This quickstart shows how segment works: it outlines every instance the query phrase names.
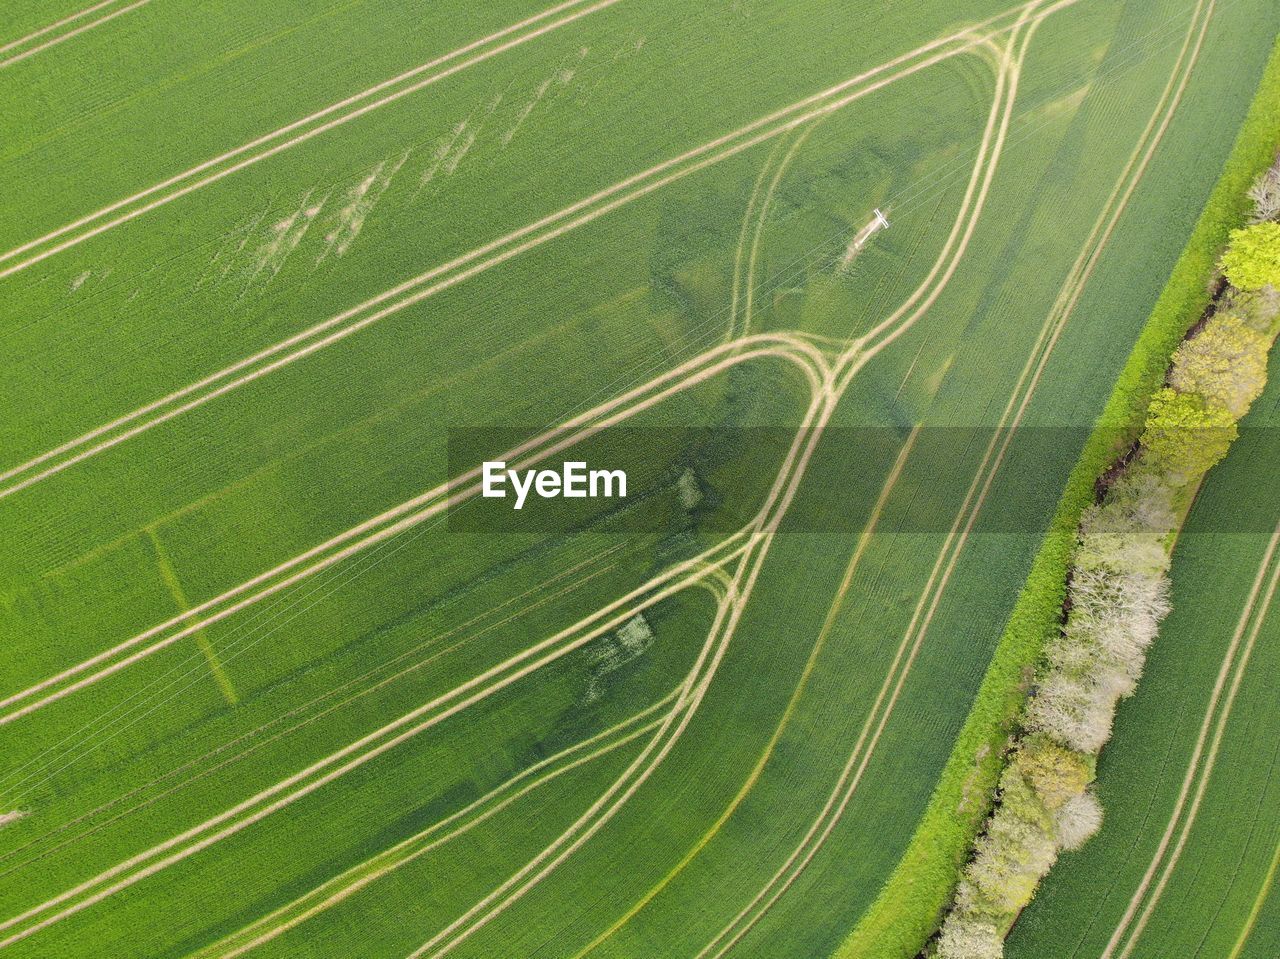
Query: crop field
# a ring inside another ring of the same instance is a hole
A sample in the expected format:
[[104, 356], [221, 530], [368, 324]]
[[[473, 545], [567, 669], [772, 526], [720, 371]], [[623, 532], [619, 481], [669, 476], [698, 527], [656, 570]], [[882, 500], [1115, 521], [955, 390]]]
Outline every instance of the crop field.
[[[1219, 173], [1280, 28], [1273, 0], [925, 0], [872, 4], [818, 0], [568, 0], [546, 7], [526, 2], [12, 0], [0, 20], [0, 956], [22, 957], [829, 957], [900, 862], [951, 752], [1065, 481]], [[1178, 588], [1215, 591], [1178, 614], [1100, 772], [1110, 828], [1048, 884], [1009, 946], [1014, 956], [1273, 956], [1280, 945], [1273, 762], [1251, 744], [1273, 739], [1277, 631], [1252, 584], [1280, 565], [1268, 528], [1230, 541], [1188, 531]], [[533, 468], [576, 456], [628, 472], [627, 499], [498, 510], [481, 493], [481, 460]], [[1244, 440], [1196, 509], [1210, 514], [1235, 486], [1271, 489], [1273, 469]], [[1255, 649], [1229, 724], [1213, 683], [1243, 606], [1242, 634]], [[1209, 704], [1226, 729], [1211, 771], [1196, 736]], [[1214, 823], [1245, 815], [1239, 849], [1216, 844]], [[1177, 794], [1191, 762], [1196, 813]], [[1164, 821], [1187, 841], [1157, 852]], [[1255, 419], [1275, 423], [1275, 387]]]
[[1203, 489], [1174, 556], [1174, 611], [1164, 626], [1139, 692], [1118, 716], [1116, 734], [1099, 767], [1099, 787], [1108, 811], [1108, 823], [1095, 841], [1053, 873], [1039, 897], [1023, 915], [1010, 942], [1009, 956], [1118, 957], [1220, 957], [1255, 959], [1274, 956], [1280, 948], [1280, 901], [1274, 890], [1280, 852], [1280, 755], [1276, 748], [1275, 678], [1280, 667], [1280, 629], [1274, 602], [1280, 577], [1280, 504], [1266, 478], [1274, 468], [1280, 419], [1280, 388], [1273, 383], [1245, 424], [1237, 446]]

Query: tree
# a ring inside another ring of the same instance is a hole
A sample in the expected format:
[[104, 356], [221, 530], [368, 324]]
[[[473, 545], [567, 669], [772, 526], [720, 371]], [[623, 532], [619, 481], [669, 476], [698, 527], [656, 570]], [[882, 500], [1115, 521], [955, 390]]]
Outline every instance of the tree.
[[1180, 391], [1198, 393], [1223, 406], [1237, 419], [1243, 416], [1250, 406], [1261, 394], [1266, 383], [1269, 338], [1231, 315], [1218, 315], [1210, 319], [1198, 335], [1184, 343], [1174, 355], [1170, 378], [1171, 384]]
[[1267, 286], [1280, 287], [1280, 223], [1270, 222], [1261, 222], [1231, 232], [1228, 248], [1222, 259], [1222, 268], [1228, 280], [1233, 286], [1246, 291], [1258, 290]]
[[1248, 194], [1254, 205], [1254, 212], [1250, 221], [1256, 223], [1280, 218], [1280, 164], [1264, 172], [1255, 181]]
[[977, 841], [977, 854], [968, 871], [968, 879], [985, 901], [990, 903], [994, 911], [1004, 915], [1016, 913], [1029, 903], [1040, 880], [1050, 869], [1057, 857], [1057, 843], [1046, 826], [1010, 814], [1003, 805], [989, 821], [987, 833]]
[[1227, 313], [1238, 318], [1252, 329], [1270, 338], [1275, 336], [1280, 325], [1280, 291], [1274, 285], [1254, 291], [1229, 290], [1225, 300], [1218, 310], [1220, 314]]
[[1092, 775], [1090, 765], [1083, 756], [1065, 748], [1044, 735], [1032, 735], [1023, 741], [1015, 756], [1011, 767], [1025, 779], [1044, 808], [1052, 812], [1059, 810], [1070, 800], [1084, 792]]
[[1176, 485], [1184, 485], [1198, 479], [1223, 458], [1238, 433], [1234, 418], [1225, 407], [1213, 403], [1197, 393], [1185, 393], [1166, 387], [1155, 394], [1150, 405], [1141, 440], [1143, 466], [1157, 474], [1165, 476]]
[[1029, 727], [1047, 734], [1072, 749], [1085, 753], [1097, 753], [1110, 737], [1115, 702], [1125, 691], [1125, 687], [1113, 688], [1115, 681], [1109, 681], [1106, 685], [1068, 676], [1058, 671], [1051, 671], [1028, 704], [1026, 718]]
[[938, 959], [1000, 959], [1003, 955], [1003, 939], [998, 929], [991, 923], [974, 917], [953, 913], [945, 921], [939, 942]]
[[1103, 809], [1092, 791], [1082, 793], [1069, 799], [1058, 812], [1055, 818], [1055, 830], [1060, 848], [1065, 851], [1074, 851], [1079, 849], [1100, 829], [1103, 819]]

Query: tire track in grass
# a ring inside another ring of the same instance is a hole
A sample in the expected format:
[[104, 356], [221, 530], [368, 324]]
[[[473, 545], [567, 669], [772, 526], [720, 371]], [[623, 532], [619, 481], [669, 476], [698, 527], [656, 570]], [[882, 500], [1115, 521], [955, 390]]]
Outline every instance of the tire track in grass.
[[568, 748], [524, 770], [460, 810], [339, 875], [218, 942], [192, 953], [190, 959], [233, 959], [271, 941], [309, 919], [337, 905], [379, 879], [473, 829], [523, 797], [560, 776], [620, 748], [658, 728], [663, 719], [641, 722], [677, 699], [677, 689], [642, 712], [582, 742]]
[[670, 568], [640, 587], [606, 605], [589, 616], [486, 670], [473, 678], [210, 819], [148, 849], [15, 916], [0, 921], [0, 932], [10, 933], [0, 941], [0, 950], [25, 939], [106, 899], [297, 802], [331, 782], [561, 658], [627, 621], [630, 617], [678, 593], [709, 573], [712, 567], [730, 562], [751, 549], [758, 538], [719, 557], [716, 548]]
[[[1177, 865], [1196, 820], [1224, 738], [1227, 725], [1254, 648], [1280, 582], [1280, 563], [1276, 548], [1280, 545], [1280, 528], [1278, 524], [1271, 537], [1216, 679], [1174, 809], [1151, 861], [1101, 955], [1101, 959], [1127, 959], [1133, 952]], [[1243, 938], [1237, 948], [1243, 948]]]
[[[95, 13], [101, 13], [104, 9], [118, 4], [119, 0], [106, 0], [37, 30], [19, 39], [0, 46], [0, 69], [14, 65], [83, 33], [96, 28], [119, 17], [149, 4], [152, 0], [137, 0], [125, 6], [104, 13], [99, 17], [86, 23], [78, 22]], [[30, 41], [41, 41], [33, 46], [28, 46]]]
[[[457, 73], [621, 1], [598, 0], [581, 10], [588, 0], [569, 0], [404, 72], [212, 158], [61, 227], [0, 254], [0, 263], [18, 261], [0, 270], [0, 279], [16, 274], [48, 258], [253, 165]], [[369, 103], [363, 102], [388, 90], [393, 91]], [[567, 15], [548, 24], [541, 23], [562, 13]], [[279, 143], [272, 143], [291, 134], [295, 135]], [[319, 120], [326, 121], [312, 128], [307, 127]], [[228, 166], [217, 169], [230, 160], [237, 161]], [[394, 89], [412, 79], [409, 85]]]
[[[0, 499], [13, 495], [72, 466], [331, 345], [379, 321], [578, 228], [667, 185], [842, 108], [887, 85], [987, 42], [1013, 27], [1000, 25], [981, 35], [970, 29], [929, 43], [618, 182], [553, 213], [416, 276], [372, 298], [43, 453], [0, 473]], [[993, 23], [1025, 9], [1025, 5], [987, 21]], [[1058, 6], [1069, 6], [1080, 0], [1059, 0]]]
[[738, 244], [735, 250], [734, 269], [731, 285], [731, 302], [729, 310], [729, 321], [726, 331], [726, 341], [733, 341], [737, 335], [737, 321], [744, 269], [744, 253], [746, 249], [749, 229], [759, 207], [762, 190], [769, 173], [777, 162], [779, 155], [786, 146], [789, 136], [784, 134], [777, 141], [762, 165], [753, 186], [743, 218], [740, 230]]
[[[638, 759], [634, 769], [623, 775], [588, 813], [542, 853], [411, 955], [410, 959], [441, 958], [520, 899], [601, 828], [624, 805], [668, 753], [690, 719], [714, 673], [715, 666], [703, 682], [702, 690], [673, 738], [658, 751], [647, 766]], [[803, 475], [808, 461], [842, 393], [829, 382], [796, 439], [805, 443], [787, 462], [774, 485], [770, 506], [762, 512], [758, 527], [761, 537], [759, 550], [746, 557], [733, 580], [733, 608], [715, 652], [719, 664], [747, 602], [774, 532], [780, 523]], [[990, 184], [1001, 137], [992, 148], [992, 138], [1001, 110], [1005, 75], [1002, 70], [998, 78], [998, 91], [977, 162], [957, 220], [934, 268], [914, 295], [880, 327], [905, 331], [922, 316], [949, 280], [969, 240]], [[937, 278], [938, 285], [916, 310], [907, 313]], [[972, 210], [968, 231], [961, 229]], [[606, 807], [616, 792], [621, 794]]]
[[1280, 844], [1278, 844], [1248, 916], [1239, 934], [1227, 959], [1238, 959], [1243, 952], [1255, 928], [1263, 908], [1270, 896], [1277, 874], [1280, 869]]
[[[0, 726], [6, 725], [76, 692], [97, 683], [195, 632], [253, 605], [344, 560], [439, 515], [480, 493], [479, 466], [383, 513], [189, 610], [186, 615], [172, 618], [0, 701]], [[821, 362], [820, 354], [806, 342], [783, 335], [762, 335], [740, 344], [715, 349], [502, 454], [516, 469], [529, 467], [591, 435], [651, 407], [738, 364], [768, 357], [793, 361], [815, 383], [812, 365]]]

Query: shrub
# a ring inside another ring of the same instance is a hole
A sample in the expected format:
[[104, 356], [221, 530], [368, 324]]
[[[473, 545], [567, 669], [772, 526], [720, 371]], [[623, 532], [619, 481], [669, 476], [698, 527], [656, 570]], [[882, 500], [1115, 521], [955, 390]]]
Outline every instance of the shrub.
[[1141, 573], [1151, 575], [1165, 572], [1170, 564], [1165, 541], [1177, 524], [1173, 491], [1160, 477], [1153, 474], [1136, 471], [1123, 474], [1112, 486], [1104, 503], [1086, 508], [1080, 522], [1073, 565], [1078, 570], [1108, 570], [1119, 573]]
[[991, 923], [971, 917], [952, 914], [944, 924], [939, 942], [938, 959], [1000, 959], [1003, 955], [1003, 937], [999, 930]]
[[1048, 871], [1057, 857], [1057, 846], [1049, 831], [1042, 825], [1011, 814], [1002, 806], [989, 821], [987, 833], [977, 843], [977, 855], [968, 870], [968, 881], [992, 914], [1014, 914], [1030, 902], [1039, 881]]
[[1224, 407], [1237, 419], [1243, 416], [1253, 402], [1261, 395], [1266, 381], [1269, 338], [1232, 315], [1220, 315], [1211, 319], [1197, 336], [1183, 344], [1175, 354], [1169, 380], [1178, 391], [1198, 393]]
[[1090, 765], [1083, 756], [1063, 747], [1045, 735], [1034, 735], [1027, 738], [1018, 750], [1010, 768], [1015, 769], [1029, 785], [1044, 808], [1052, 812], [1059, 811], [1073, 798], [1084, 792], [1092, 776]]
[[1103, 810], [1094, 793], [1089, 790], [1073, 797], [1064, 804], [1055, 817], [1055, 831], [1060, 848], [1065, 851], [1075, 851], [1082, 847], [1101, 827], [1103, 819]]
[[1147, 471], [1166, 478], [1174, 485], [1185, 485], [1198, 479], [1223, 458], [1238, 432], [1234, 419], [1226, 408], [1211, 403], [1204, 397], [1194, 393], [1181, 393], [1171, 388], [1164, 388], [1155, 394], [1151, 403], [1140, 442], [1143, 448], [1141, 462]]
[[1271, 167], [1257, 178], [1247, 194], [1254, 204], [1254, 211], [1251, 217], [1252, 224], [1280, 218], [1280, 165]]
[[1229, 290], [1219, 310], [1220, 315], [1225, 313], [1236, 317], [1256, 331], [1270, 338], [1275, 336], [1280, 326], [1280, 291], [1272, 285], [1255, 291]]
[[1080, 753], [1095, 754], [1109, 738], [1117, 700], [1132, 694], [1142, 670], [1146, 651], [1157, 634], [1159, 623], [1169, 611], [1167, 579], [1162, 572], [1120, 572], [1102, 566], [1076, 569], [1070, 590], [1072, 610], [1061, 633], [1046, 645], [1047, 671], [1026, 708], [1026, 726]]
[[[1078, 570], [1073, 581], [1071, 591], [1073, 607], [1062, 636], [1063, 641], [1089, 646], [1099, 666], [1122, 666], [1127, 674], [1136, 679], [1142, 656], [1156, 637], [1160, 622], [1169, 611], [1167, 578], [1162, 574], [1134, 573], [1117, 573], [1106, 570]], [[1136, 656], [1138, 669], [1130, 667]]]
[[1222, 270], [1231, 284], [1241, 290], [1252, 291], [1268, 286], [1280, 287], [1280, 223], [1262, 222], [1232, 231], [1229, 245], [1221, 261]]
[[1046, 678], [1028, 704], [1026, 717], [1028, 728], [1046, 733], [1074, 750], [1091, 753], [1098, 751], [1110, 736], [1113, 716], [1113, 702], [1133, 688], [1115, 684], [1113, 676], [1108, 677], [1112, 684], [1105, 686], [1054, 672]]

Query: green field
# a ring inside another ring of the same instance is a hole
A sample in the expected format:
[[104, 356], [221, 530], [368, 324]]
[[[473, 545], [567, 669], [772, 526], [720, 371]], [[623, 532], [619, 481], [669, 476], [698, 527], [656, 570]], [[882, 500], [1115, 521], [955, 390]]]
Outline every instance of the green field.
[[[72, 3], [19, 0], [0, 26], [0, 784], [0, 953], [21, 956], [817, 957], [831, 955], [871, 905], [919, 824], [1041, 540], [1042, 527], [1215, 181], [1280, 28], [1280, 10], [1266, 0], [1060, 0], [1013, 7], [986, 0], [864, 5], [753, 0], [439, 3]], [[1100, 772], [1109, 828], [1054, 877], [1017, 929], [1011, 955], [1059, 956], [1069, 933], [1085, 955], [1127, 898], [1176, 790], [1223, 647], [1202, 639], [1234, 624], [1267, 536], [1227, 549], [1208, 533], [1179, 549], [1181, 603]], [[1280, 932], [1273, 902], [1259, 898], [1278, 830], [1268, 792], [1235, 853], [1212, 841], [1237, 792], [1263, 793], [1268, 654], [1262, 640], [1236, 708], [1249, 740], [1227, 741], [1182, 861], [1134, 955], [1216, 955], [1260, 902], [1246, 957], [1272, 955]], [[481, 506], [450, 445], [460, 432], [535, 461], [593, 447], [587, 431], [617, 422], [641, 437], [615, 454], [644, 491], [634, 506], [589, 510], [558, 526], [513, 513], [507, 531], [466, 529]], [[1216, 476], [1196, 510], [1225, 509], [1270, 477], [1259, 460]], [[1240, 865], [1220, 908], [1195, 897], [1196, 872]], [[850, 244], [879, 207], [892, 222], [854, 256]], [[931, 445], [948, 426], [972, 429], [972, 443]], [[1153, 724], [1173, 696], [1186, 721]], [[1211, 927], [1212, 948], [1178, 936]]]

